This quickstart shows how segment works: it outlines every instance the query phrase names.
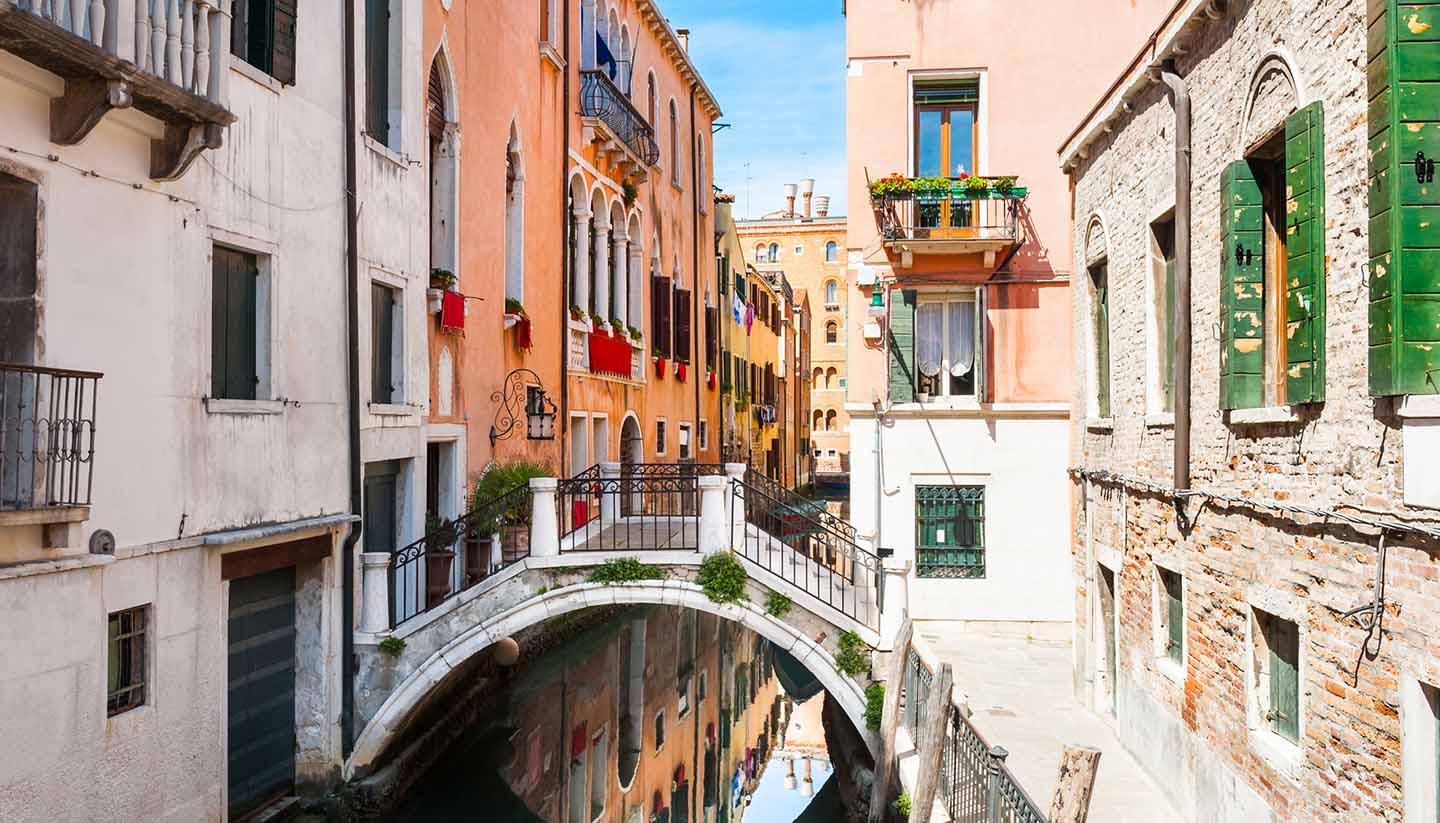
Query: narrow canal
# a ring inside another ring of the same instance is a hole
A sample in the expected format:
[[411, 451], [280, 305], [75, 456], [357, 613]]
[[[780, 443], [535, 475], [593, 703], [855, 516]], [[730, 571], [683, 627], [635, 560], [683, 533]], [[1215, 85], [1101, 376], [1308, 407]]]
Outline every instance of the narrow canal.
[[442, 821], [613, 823], [782, 823], [844, 820], [822, 720], [823, 692], [804, 684], [804, 672], [757, 634], [714, 616], [674, 607], [641, 607], [613, 615], [544, 653], [522, 659], [507, 671], [496, 691], [484, 697], [486, 708], [427, 773], [420, 777], [385, 819], [399, 823]]

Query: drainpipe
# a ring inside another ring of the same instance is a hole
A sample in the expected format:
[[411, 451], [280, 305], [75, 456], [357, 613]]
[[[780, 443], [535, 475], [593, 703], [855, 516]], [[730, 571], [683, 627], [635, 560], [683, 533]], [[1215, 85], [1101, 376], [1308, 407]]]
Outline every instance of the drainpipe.
[[1166, 61], [1161, 70], [1161, 76], [1170, 93], [1175, 113], [1175, 224], [1176, 298], [1170, 309], [1174, 312], [1176, 336], [1173, 358], [1175, 377], [1174, 416], [1174, 487], [1177, 491], [1190, 489], [1191, 380], [1192, 333], [1191, 318], [1191, 105], [1186, 82], [1176, 73], [1174, 61]]
[[560, 187], [561, 242], [562, 302], [559, 313], [560, 347], [559, 359], [560, 423], [560, 463], [557, 469], [561, 477], [568, 477], [567, 451], [569, 428], [568, 399], [568, 328], [569, 308], [573, 300], [570, 290], [572, 276], [569, 235], [572, 218], [568, 208], [568, 156], [570, 145], [570, 72], [571, 68], [570, 25], [570, 0], [563, 2], [563, 45], [562, 116], [562, 141]]
[[[689, 111], [690, 135], [690, 152], [692, 160], [692, 269], [693, 285], [691, 303], [692, 316], [691, 331], [692, 363], [698, 364], [701, 360], [697, 338], [701, 279], [699, 266], [700, 254], [700, 198], [702, 193], [698, 190], [699, 174], [699, 164], [695, 115], [697, 85], [693, 82], [690, 88]], [[702, 415], [700, 377], [697, 370], [693, 376], [695, 405], [695, 423], [691, 433], [691, 448], [692, 462], [698, 462], [698, 433]]]
[[[348, 326], [347, 332], [349, 476], [350, 510], [358, 518], [362, 513], [362, 470], [360, 438], [359, 341], [358, 272], [359, 266], [356, 138], [357, 134], [355, 52], [355, 0], [345, 0], [343, 18], [345, 44], [343, 77], [344, 88], [346, 204], [345, 227], [346, 244], [345, 285]], [[361, 522], [351, 522], [342, 547], [341, 668], [342, 685], [341, 706], [341, 731], [342, 757], [348, 757], [352, 750], [354, 739], [354, 606], [355, 594], [354, 553], [361, 531]]]

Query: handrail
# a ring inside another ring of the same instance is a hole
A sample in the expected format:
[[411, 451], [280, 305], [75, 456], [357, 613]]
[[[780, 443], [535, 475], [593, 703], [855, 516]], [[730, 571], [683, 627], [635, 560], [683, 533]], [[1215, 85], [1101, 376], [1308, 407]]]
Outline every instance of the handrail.
[[90, 505], [93, 483], [100, 373], [21, 364], [0, 364], [0, 509], [11, 510]]
[[857, 533], [853, 524], [832, 515], [824, 507], [824, 502], [807, 497], [787, 488], [770, 478], [747, 467], [743, 482], [748, 486], [757, 487], [767, 495], [793, 505], [818, 503], [821, 507], [817, 510], [815, 519], [847, 541], [858, 546]]

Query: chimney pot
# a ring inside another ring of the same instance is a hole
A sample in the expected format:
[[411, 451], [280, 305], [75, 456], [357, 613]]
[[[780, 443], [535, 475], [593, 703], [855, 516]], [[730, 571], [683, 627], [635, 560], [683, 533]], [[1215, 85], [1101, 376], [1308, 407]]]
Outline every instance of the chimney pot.
[[829, 208], [830, 200], [829, 196], [820, 195], [814, 198], [816, 216], [822, 218], [827, 217]]
[[797, 192], [797, 185], [792, 183], [784, 184], [784, 188], [786, 203], [786, 216], [795, 216], [795, 200]]
[[676, 34], [681, 46], [682, 50], [688, 53], [688, 47], [690, 32], [689, 28], [676, 28]]

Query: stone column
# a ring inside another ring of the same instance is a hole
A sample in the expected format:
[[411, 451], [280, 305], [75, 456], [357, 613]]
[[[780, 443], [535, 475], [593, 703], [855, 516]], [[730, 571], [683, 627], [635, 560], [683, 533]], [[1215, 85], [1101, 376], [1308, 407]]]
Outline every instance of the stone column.
[[575, 236], [574, 290], [571, 297], [574, 304], [588, 311], [590, 296], [590, 249], [591, 243], [589, 226], [590, 210], [578, 207], [573, 213]]
[[727, 520], [725, 496], [730, 487], [730, 480], [726, 477], [708, 475], [697, 478], [700, 495], [700, 507], [698, 547], [703, 556], [728, 551], [731, 543], [730, 530], [733, 524]]
[[629, 262], [627, 273], [633, 275], [636, 281], [635, 288], [629, 293], [630, 301], [628, 322], [644, 332], [646, 326], [644, 309], [645, 301], [646, 287], [643, 250], [637, 237], [629, 243]]
[[599, 466], [602, 479], [601, 488], [601, 529], [606, 525], [618, 522], [620, 518], [620, 488], [621, 464], [617, 462], [601, 462]]
[[368, 634], [378, 634], [390, 630], [390, 612], [389, 569], [392, 555], [384, 552], [360, 553], [362, 576], [362, 607], [359, 631]]
[[[595, 225], [593, 261], [594, 283], [594, 313], [598, 314], [608, 323], [611, 316], [609, 278], [610, 245], [609, 240], [610, 225], [604, 215], [596, 215]], [[587, 308], [582, 303], [582, 308]]]
[[532, 478], [529, 482], [532, 498], [532, 520], [530, 528], [530, 557], [557, 557], [560, 551], [559, 538], [559, 523], [556, 508], [558, 482], [557, 478]]
[[747, 467], [746, 463], [725, 463], [725, 470], [729, 487], [727, 497], [727, 503], [730, 508], [730, 516], [733, 540], [738, 541], [743, 545], [745, 538], [746, 515], [745, 508], [745, 491], [742, 484]]
[[[627, 238], [623, 227], [616, 227], [611, 238], [615, 290], [613, 298], [614, 306], [613, 316], [627, 324], [634, 323], [629, 319], [628, 304]], [[617, 332], [623, 335], [629, 333], [622, 329]]]
[[881, 559], [882, 569], [880, 584], [883, 588], [883, 610], [880, 616], [879, 646], [878, 651], [892, 651], [902, 631], [908, 614], [908, 577], [910, 566], [909, 562], [892, 557]]

